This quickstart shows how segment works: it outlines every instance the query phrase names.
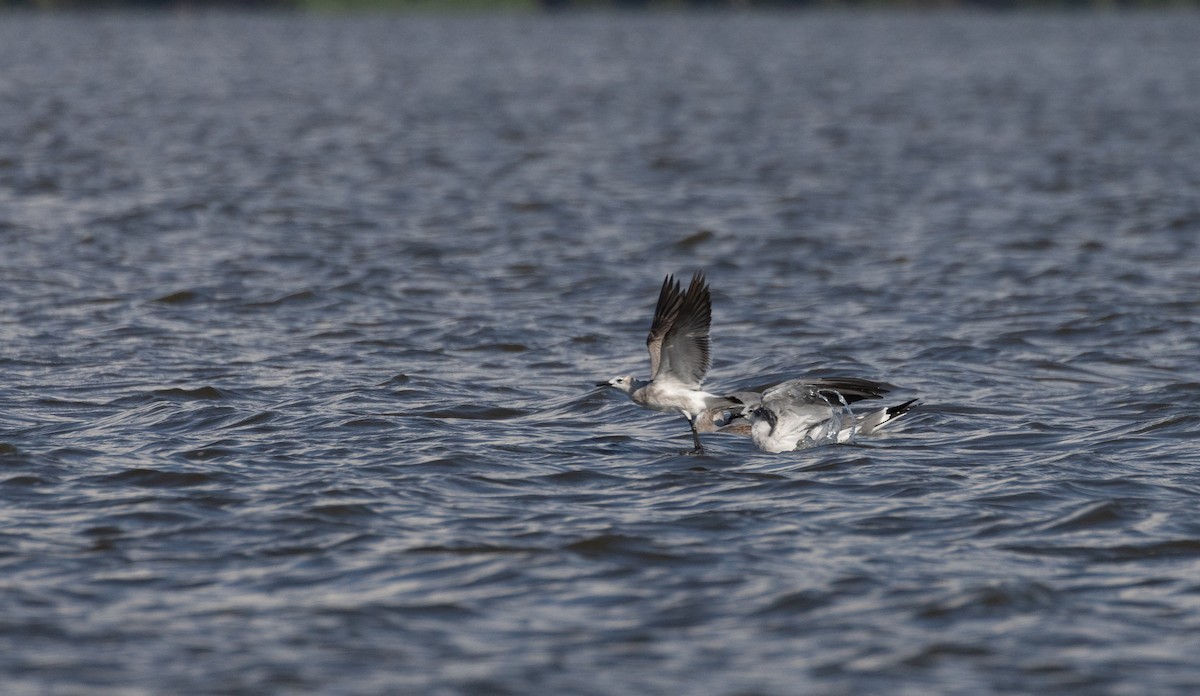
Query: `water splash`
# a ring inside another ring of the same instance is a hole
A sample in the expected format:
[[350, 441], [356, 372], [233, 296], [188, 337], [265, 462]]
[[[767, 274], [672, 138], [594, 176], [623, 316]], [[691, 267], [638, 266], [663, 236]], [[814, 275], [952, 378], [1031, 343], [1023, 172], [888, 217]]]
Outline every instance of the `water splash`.
[[808, 396], [815, 402], [823, 403], [832, 410], [828, 420], [810, 429], [797, 444], [797, 450], [832, 444], [847, 444], [853, 442], [858, 433], [858, 421], [845, 397], [837, 391], [808, 388]]

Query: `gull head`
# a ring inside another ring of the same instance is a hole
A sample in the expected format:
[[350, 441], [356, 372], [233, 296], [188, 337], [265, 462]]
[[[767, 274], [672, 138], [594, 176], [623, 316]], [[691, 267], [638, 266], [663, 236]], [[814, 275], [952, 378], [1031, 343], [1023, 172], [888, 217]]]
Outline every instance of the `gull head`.
[[759, 404], [747, 411], [747, 417], [752, 423], [763, 422], [767, 423], [773, 429], [777, 422], [777, 415], [764, 405]]
[[632, 376], [620, 376], [597, 384], [598, 387], [614, 387], [628, 394], [632, 393], [635, 387], [635, 378]]

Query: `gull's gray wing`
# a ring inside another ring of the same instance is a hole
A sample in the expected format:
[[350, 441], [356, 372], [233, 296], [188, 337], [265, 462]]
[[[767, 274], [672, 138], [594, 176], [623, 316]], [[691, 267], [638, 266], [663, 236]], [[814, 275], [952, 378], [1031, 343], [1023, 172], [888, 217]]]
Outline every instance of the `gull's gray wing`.
[[[827, 409], [830, 405], [828, 392], [812, 384], [810, 380], [794, 380], [781, 383], [763, 393], [761, 400], [762, 404], [778, 414], [814, 406], [819, 406]], [[834, 396], [835, 403], [838, 398]]]
[[769, 413], [764, 413], [771, 425], [772, 434], [781, 427], [791, 431], [800, 432], [828, 420], [835, 411], [845, 406], [847, 401], [831, 390], [813, 384], [811, 380], [794, 380], [779, 384], [763, 393], [762, 398], [762, 405]]
[[[701, 272], [696, 272], [687, 290], [678, 301], [678, 307], [671, 320], [662, 322], [667, 326], [659, 341], [659, 360], [654, 360], [655, 328], [659, 328], [657, 309], [655, 324], [648, 339], [653, 363], [658, 362], [652, 374], [652, 380], [670, 380], [698, 388], [711, 364], [709, 341], [709, 332], [711, 321], [711, 299], [709, 289]], [[664, 290], [668, 287], [664, 281]], [[660, 293], [660, 305], [663, 298]]]
[[660, 290], [651, 327], [646, 340], [647, 346], [651, 361], [651, 380], [658, 373], [661, 360], [662, 347], [665, 336], [675, 320], [684, 298], [677, 280], [671, 275], [667, 275]]
[[846, 403], [852, 403], [860, 400], [881, 398], [885, 394], [890, 391], [888, 385], [874, 381], [858, 378], [818, 378], [805, 380], [806, 384], [811, 385], [819, 391], [831, 391], [839, 393]]
[[748, 387], [746, 391], [763, 393], [769, 391], [775, 387], [786, 384], [794, 387], [802, 385], [809, 386], [819, 390], [836, 392], [840, 394], [848, 404], [867, 399], [878, 399], [891, 390], [891, 386], [886, 384], [865, 379], [855, 378], [803, 378]]

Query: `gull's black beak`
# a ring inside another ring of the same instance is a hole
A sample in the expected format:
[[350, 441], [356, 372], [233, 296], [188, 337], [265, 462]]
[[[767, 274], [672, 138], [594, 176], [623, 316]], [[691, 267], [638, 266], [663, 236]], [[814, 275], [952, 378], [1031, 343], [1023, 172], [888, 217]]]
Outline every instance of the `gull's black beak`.
[[599, 382], [594, 386], [599, 387], [604, 387], [611, 386], [609, 382]]

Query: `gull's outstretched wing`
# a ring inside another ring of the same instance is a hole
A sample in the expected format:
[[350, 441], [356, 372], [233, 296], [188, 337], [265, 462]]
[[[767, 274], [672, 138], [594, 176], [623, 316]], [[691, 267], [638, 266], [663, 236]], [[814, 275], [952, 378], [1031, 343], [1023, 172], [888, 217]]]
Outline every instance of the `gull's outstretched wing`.
[[866, 399], [878, 399], [891, 390], [891, 385], [861, 378], [804, 378], [753, 386], [746, 389], [747, 392], [765, 393], [778, 386], [785, 384], [795, 387], [801, 385], [810, 386], [821, 391], [836, 392], [842, 396], [846, 403], [852, 403]]
[[812, 384], [810, 380], [796, 380], [782, 383], [764, 393], [762, 397], [762, 404], [782, 420], [787, 419], [791, 428], [806, 428], [814, 424], [828, 419], [833, 408], [843, 401], [837, 394]]
[[651, 327], [646, 340], [647, 346], [651, 361], [651, 380], [658, 373], [661, 360], [662, 347], [666, 334], [675, 321], [684, 298], [677, 280], [671, 275], [667, 275], [660, 290]]
[[694, 388], [698, 388], [711, 364], [709, 333], [711, 321], [711, 301], [710, 292], [702, 273], [696, 272], [685, 292], [680, 296], [677, 285], [669, 275], [664, 284], [654, 322], [647, 340], [652, 360], [652, 380], [674, 381]]
[[888, 385], [870, 380], [858, 378], [817, 378], [804, 381], [821, 392], [837, 392], [847, 404], [861, 400], [882, 398], [890, 389]]

